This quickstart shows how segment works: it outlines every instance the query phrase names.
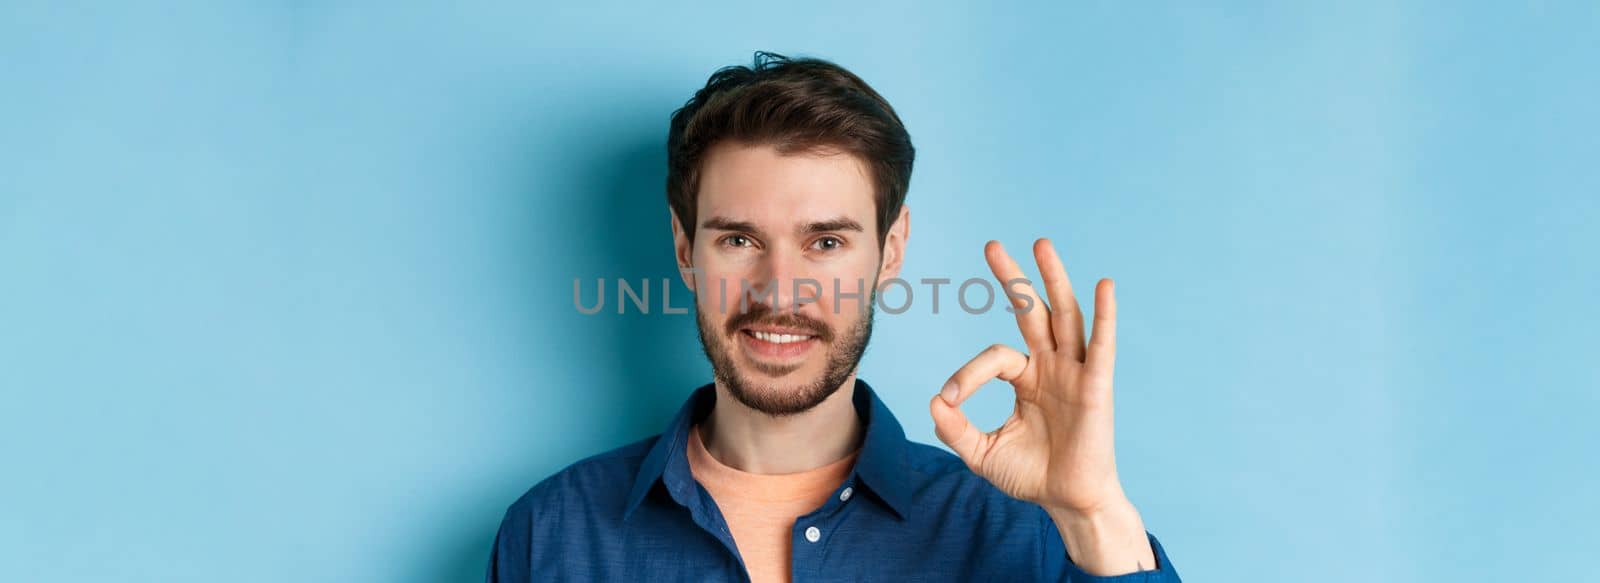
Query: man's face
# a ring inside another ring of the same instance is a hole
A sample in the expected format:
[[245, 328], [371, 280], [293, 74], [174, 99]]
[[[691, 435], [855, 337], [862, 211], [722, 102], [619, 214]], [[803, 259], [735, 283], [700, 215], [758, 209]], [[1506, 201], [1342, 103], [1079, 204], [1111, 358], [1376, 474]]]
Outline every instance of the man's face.
[[744, 405], [777, 417], [807, 411], [838, 390], [857, 366], [871, 333], [873, 292], [880, 277], [892, 277], [898, 272], [906, 228], [905, 212], [892, 229], [889, 245], [879, 250], [873, 182], [861, 160], [848, 154], [802, 153], [783, 155], [771, 146], [724, 143], [712, 148], [702, 164], [697, 212], [698, 227], [691, 245], [674, 217], [680, 263], [700, 270], [695, 286], [699, 336], [718, 380]]

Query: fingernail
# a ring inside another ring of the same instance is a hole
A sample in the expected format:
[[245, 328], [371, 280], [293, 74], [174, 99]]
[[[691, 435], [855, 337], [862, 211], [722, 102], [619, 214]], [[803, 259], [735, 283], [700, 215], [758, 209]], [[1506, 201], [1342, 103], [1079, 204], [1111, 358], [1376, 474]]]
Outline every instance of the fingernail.
[[956, 404], [959, 391], [957, 384], [953, 381], [949, 381], [942, 387], [940, 394], [943, 399], [948, 403], [952, 405]]

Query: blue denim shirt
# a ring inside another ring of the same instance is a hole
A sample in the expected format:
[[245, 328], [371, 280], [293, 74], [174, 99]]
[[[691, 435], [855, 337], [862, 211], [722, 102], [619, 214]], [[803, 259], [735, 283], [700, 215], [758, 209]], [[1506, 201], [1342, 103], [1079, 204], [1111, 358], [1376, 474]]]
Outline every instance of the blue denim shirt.
[[[1008, 497], [946, 450], [907, 440], [899, 423], [867, 384], [858, 379], [852, 401], [866, 428], [862, 449], [851, 472], [825, 504], [798, 519], [792, 529], [792, 578], [795, 582], [848, 580], [939, 581], [1176, 582], [1180, 580], [1154, 536], [1149, 536], [1157, 561], [1156, 570], [1111, 577], [1089, 576], [1070, 561], [1056, 527], [1041, 506]], [[717, 398], [713, 384], [697, 388], [664, 433], [577, 462], [540, 482], [508, 508], [494, 543], [487, 574], [489, 583], [546, 581], [749, 581], [747, 572], [725, 520], [709, 493], [693, 478], [687, 460], [687, 431], [710, 412]]]

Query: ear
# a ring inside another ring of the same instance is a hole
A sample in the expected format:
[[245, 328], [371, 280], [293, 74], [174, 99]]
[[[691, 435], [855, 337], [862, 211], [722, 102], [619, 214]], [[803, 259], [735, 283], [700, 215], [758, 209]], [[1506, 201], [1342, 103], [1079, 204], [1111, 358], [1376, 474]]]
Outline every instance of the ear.
[[671, 215], [671, 225], [673, 236], [676, 261], [683, 282], [691, 292], [696, 291], [696, 275], [690, 270], [693, 266], [692, 245], [688, 234], [683, 227], [675, 211], [669, 211]]
[[885, 239], [879, 277], [880, 282], [888, 279], [898, 277], [903, 265], [905, 250], [910, 230], [910, 220], [909, 205], [903, 204], [897, 217], [890, 227]]

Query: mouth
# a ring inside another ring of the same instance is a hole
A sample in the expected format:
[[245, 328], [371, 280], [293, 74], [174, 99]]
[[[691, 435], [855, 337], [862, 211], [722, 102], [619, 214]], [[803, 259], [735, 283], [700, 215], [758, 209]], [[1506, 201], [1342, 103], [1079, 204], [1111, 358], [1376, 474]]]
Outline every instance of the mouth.
[[816, 335], [806, 330], [787, 328], [762, 328], [743, 328], [739, 332], [741, 344], [749, 354], [759, 360], [775, 362], [799, 361], [820, 343]]

